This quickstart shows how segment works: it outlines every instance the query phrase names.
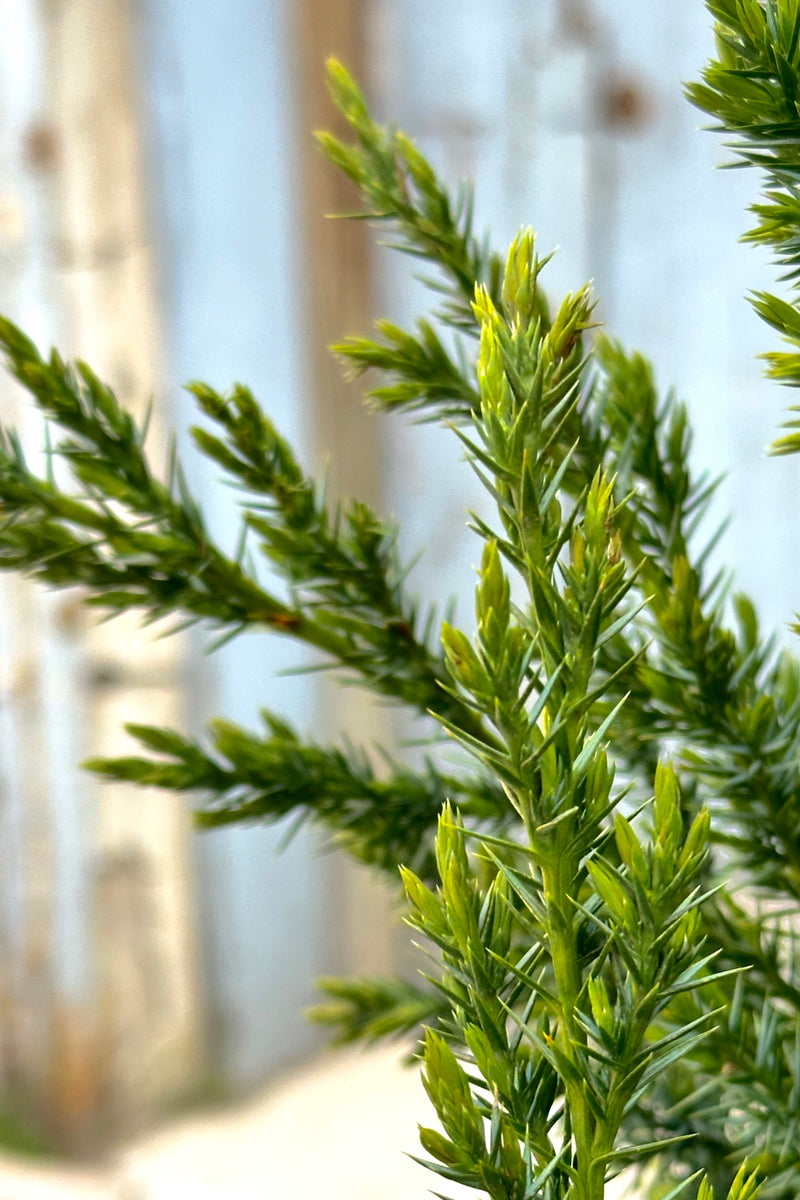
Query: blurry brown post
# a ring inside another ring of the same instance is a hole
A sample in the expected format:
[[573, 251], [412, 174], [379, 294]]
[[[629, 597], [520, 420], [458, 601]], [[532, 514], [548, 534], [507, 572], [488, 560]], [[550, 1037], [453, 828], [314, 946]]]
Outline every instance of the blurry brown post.
[[[301, 296], [309, 356], [308, 369], [315, 426], [311, 440], [318, 460], [326, 465], [331, 497], [358, 497], [381, 509], [379, 424], [365, 412], [360, 384], [346, 380], [342, 369], [329, 350], [330, 344], [348, 335], [365, 332], [371, 324], [369, 241], [371, 234], [365, 222], [331, 219], [330, 214], [357, 211], [361, 205], [354, 186], [324, 159], [313, 139], [313, 130], [324, 128], [343, 133], [346, 125], [330, 101], [325, 80], [325, 61], [332, 55], [340, 59], [362, 85], [369, 82], [365, 50], [368, 0], [299, 0], [294, 8], [299, 100], [298, 136], [303, 208], [299, 240], [303, 248]], [[343, 856], [335, 862], [332, 884], [334, 891], [330, 970], [337, 971], [392, 970], [392, 946], [388, 894]], [[341, 727], [352, 727], [356, 743], [368, 747], [371, 740], [388, 740], [388, 715], [366, 693], [350, 688], [336, 694], [336, 721], [329, 720], [331, 738], [336, 738]]]
[[[195, 939], [190, 820], [182, 799], [144, 791], [133, 805], [126, 788], [93, 785], [81, 775], [86, 792], [84, 830], [88, 933], [92, 958], [83, 1006], [64, 999], [54, 978], [52, 999], [52, 1058], [49, 1083], [55, 1135], [72, 1149], [86, 1149], [105, 1136], [129, 1133], [195, 1087], [203, 1052]], [[53, 177], [54, 287], [63, 301], [65, 350], [87, 359], [133, 411], [141, 414], [160, 383], [160, 319], [155, 290], [154, 252], [147, 225], [134, 46], [135, 5], [129, 0], [52, 0], [43, 7], [51, 120], [30, 131], [26, 152]], [[60, 681], [64, 696], [80, 693], [88, 724], [86, 741], [96, 753], [114, 755], [127, 749], [121, 727], [137, 711], [165, 724], [179, 723], [183, 644], [177, 639], [154, 641], [133, 616], [83, 631], [70, 596], [56, 604], [57, 619], [81, 641], [86, 667], [79, 678]], [[157, 454], [165, 445], [157, 408], [149, 446]]]
[[313, 131], [323, 127], [343, 134], [346, 125], [330, 101], [325, 80], [325, 62], [332, 54], [342, 60], [359, 80], [365, 80], [364, 43], [365, 0], [300, 0], [296, 7], [296, 32], [301, 69], [298, 81], [300, 161], [304, 202], [301, 239], [304, 257], [301, 269], [306, 286], [301, 289], [308, 340], [312, 353], [309, 372], [315, 415], [314, 443], [317, 454], [330, 460], [330, 477], [334, 490], [342, 494], [357, 495], [373, 503], [379, 501], [373, 427], [361, 404], [359, 387], [348, 381], [327, 347], [342, 336], [366, 330], [370, 321], [369, 231], [362, 222], [332, 219], [330, 214], [352, 211], [360, 207], [355, 187], [326, 161], [314, 143]]

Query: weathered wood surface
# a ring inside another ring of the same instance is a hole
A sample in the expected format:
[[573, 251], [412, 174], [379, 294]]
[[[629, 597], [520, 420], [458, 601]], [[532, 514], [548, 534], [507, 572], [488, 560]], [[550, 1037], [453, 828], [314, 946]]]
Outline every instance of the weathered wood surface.
[[[147, 1119], [165, 1101], [194, 1088], [199, 1060], [200, 1017], [187, 817], [181, 799], [98, 786], [77, 768], [86, 754], [121, 751], [120, 721], [135, 718], [172, 723], [178, 719], [181, 646], [177, 641], [154, 642], [132, 619], [90, 630], [74, 594], [44, 596], [18, 580], [3, 580], [6, 690], [4, 707], [6, 863], [1, 886], [6, 905], [4, 989], [11, 992], [3, 1031], [7, 1054], [8, 1102], [16, 1106], [18, 1090], [29, 1092], [52, 1135], [76, 1145]], [[87, 359], [140, 414], [159, 382], [158, 336], [151, 249], [146, 228], [129, 10], [126, 0], [84, 0], [47, 6], [7, 0], [0, 27], [27, 35], [4, 43], [3, 70], [10, 100], [4, 111], [3, 189], [7, 216], [3, 308], [44, 341]], [[33, 460], [41, 466], [42, 426], [4, 382], [4, 418], [19, 418]], [[25, 91], [17, 75], [23, 64], [28, 73]]]
[[[197, 416], [178, 386], [187, 379], [204, 378], [223, 390], [242, 379], [263, 400], [277, 425], [310, 461], [313, 437], [308, 394], [311, 365], [304, 357], [309, 284], [300, 265], [303, 233], [298, 181], [301, 150], [295, 139], [299, 82], [293, 6], [261, 0], [238, 0], [235, 13], [211, 0], [193, 4], [167, 0], [147, 12], [142, 28], [142, 95], [151, 129], [151, 199], [158, 223], [167, 371], [177, 420], [184, 430]], [[203, 981], [217, 1072], [230, 1088], [246, 1087], [320, 1043], [300, 1012], [313, 998], [313, 979], [330, 965], [329, 942], [338, 935], [328, 915], [329, 859], [320, 857], [316, 841], [301, 832], [278, 854], [287, 830], [252, 825], [216, 831], [198, 838], [195, 847], [201, 888], [199, 917], [204, 961]], [[217, 714], [257, 729], [259, 707], [274, 708], [303, 730], [320, 736], [321, 710], [310, 677], [280, 678], [280, 672], [308, 660], [289, 641], [255, 634], [241, 638], [205, 660], [196, 642], [190, 685], [195, 729]], [[186, 452], [191, 484], [202, 490], [213, 533], [233, 550], [239, 525], [236, 497], [219, 479], [219, 471]]]
[[[253, 386], [310, 463], [329, 453], [340, 492], [365, 494], [400, 519], [405, 552], [427, 551], [411, 582], [442, 606], [457, 593], [459, 619], [470, 625], [477, 543], [466, 529], [467, 509], [484, 502], [451, 434], [386, 418], [365, 423], [324, 343], [365, 329], [371, 310], [407, 323], [428, 304], [402, 258], [365, 245], [363, 228], [322, 222], [319, 213], [349, 204], [333, 171], [312, 156], [308, 127], [331, 119], [320, 107], [322, 59], [333, 50], [365, 76], [377, 111], [408, 129], [449, 179], [475, 179], [477, 219], [503, 247], [521, 224], [535, 226], [542, 250], [561, 247], [547, 274], [553, 295], [594, 278], [601, 316], [612, 333], [653, 357], [664, 388], [674, 386], [692, 402], [698, 468], [729, 472], [717, 509], [736, 516], [716, 559], [732, 561], [772, 626], [788, 620], [800, 592], [796, 534], [797, 466], [763, 456], [787, 397], [763, 383], [754, 355], [772, 342], [742, 296], [770, 275], [753, 251], [736, 245], [756, 177], [713, 171], [723, 153], [681, 96], [681, 80], [694, 75], [710, 47], [706, 13], [698, 0], [645, 8], [631, 0], [439, 0], [235, 1], [130, 6], [123, 0], [0, 0], [0, 282], [2, 305], [40, 337], [89, 357], [136, 407], [155, 389], [158, 412], [186, 427], [195, 416], [177, 385], [198, 376], [224, 388], [238, 377]], [[309, 679], [275, 678], [304, 659], [284, 641], [247, 637], [190, 669], [173, 641], [145, 651], [118, 622], [89, 635], [72, 598], [35, 598], [19, 581], [4, 579], [0, 628], [0, 1082], [7, 1092], [21, 1081], [61, 1128], [80, 1129], [102, 1097], [119, 1116], [189, 1082], [203, 1042], [216, 1044], [219, 1073], [232, 1086], [245, 1086], [316, 1044], [298, 1013], [319, 971], [388, 966], [398, 956], [383, 932], [387, 909], [303, 835], [276, 858], [281, 829], [232, 829], [189, 841], [180, 803], [89, 785], [74, 766], [86, 752], [117, 750], [119, 724], [132, 716], [181, 723], [177, 688], [185, 687], [185, 720], [195, 728], [217, 711], [252, 725], [259, 705], [274, 707], [317, 736], [334, 736], [337, 722]], [[237, 521], [229, 492], [187, 451], [193, 481], [204, 491], [214, 534], [233, 545]], [[348, 707], [360, 741], [383, 733], [385, 719], [353, 697]], [[3, 383], [3, 414], [19, 415], [35, 455], [41, 432]]]
[[[373, 267], [372, 238], [364, 223], [334, 219], [334, 214], [353, 211], [360, 203], [354, 186], [323, 158], [311, 133], [321, 127], [342, 133], [347, 126], [328, 97], [324, 68], [327, 57], [336, 56], [360, 79], [368, 70], [368, 4], [363, 0], [336, 0], [321, 6], [318, 0], [304, 0], [294, 6], [294, 42], [298, 65], [298, 180], [303, 229], [299, 257], [306, 301], [302, 317], [308, 340], [308, 396], [309, 432], [316, 470], [325, 470], [332, 503], [360, 498], [380, 511], [383, 503], [382, 473], [386, 454], [381, 425], [370, 417], [362, 401], [363, 383], [349, 379], [330, 349], [346, 329], [367, 328], [372, 316]], [[341, 853], [331, 858], [330, 903], [339, 916], [329, 927], [329, 969], [335, 973], [390, 972], [395, 964], [397, 922], [393, 892], [371, 872]], [[390, 744], [393, 732], [390, 710], [361, 688], [338, 688], [333, 680], [320, 680], [325, 735], [336, 742], [345, 734], [369, 750], [372, 743]]]

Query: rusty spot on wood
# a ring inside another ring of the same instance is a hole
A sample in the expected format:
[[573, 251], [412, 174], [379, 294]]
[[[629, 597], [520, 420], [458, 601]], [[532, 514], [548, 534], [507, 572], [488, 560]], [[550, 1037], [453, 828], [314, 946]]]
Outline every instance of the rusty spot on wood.
[[97, 1032], [88, 1012], [57, 997], [53, 1002], [52, 1021], [52, 1096], [54, 1122], [59, 1141], [73, 1151], [87, 1149], [87, 1141], [92, 1142], [92, 1126], [100, 1096], [103, 1071], [99, 1058]]
[[60, 145], [58, 133], [54, 125], [46, 120], [33, 122], [23, 136], [23, 155], [27, 164], [38, 171], [52, 171], [58, 163]]
[[118, 665], [112, 662], [104, 661], [93, 664], [90, 671], [88, 681], [91, 688], [97, 691], [101, 691], [124, 686], [125, 682], [125, 674]]
[[36, 693], [38, 682], [38, 674], [34, 663], [31, 659], [27, 658], [18, 662], [11, 676], [10, 689], [11, 693], [19, 700], [31, 699]]
[[80, 597], [76, 596], [70, 596], [58, 604], [55, 615], [55, 623], [57, 628], [66, 635], [73, 637], [77, 636], [85, 627], [85, 610]]
[[585, 0], [563, 0], [558, 9], [559, 29], [560, 34], [567, 39], [583, 44], [590, 43], [593, 39], [596, 31], [594, 21]]
[[651, 117], [653, 108], [651, 99], [641, 82], [637, 79], [617, 77], [608, 81], [601, 91], [599, 108], [602, 123], [613, 128], [633, 130], [641, 128]]

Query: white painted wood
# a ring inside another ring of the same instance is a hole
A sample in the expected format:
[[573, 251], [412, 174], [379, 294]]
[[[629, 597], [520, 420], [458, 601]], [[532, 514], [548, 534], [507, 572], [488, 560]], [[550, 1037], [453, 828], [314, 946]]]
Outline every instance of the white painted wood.
[[[6, 578], [0, 581], [0, 611], [2, 615], [2, 838], [2, 1013], [2, 1102], [16, 1107], [22, 1118], [45, 1124], [51, 1115], [52, 1094], [54, 989], [52, 954], [54, 915], [52, 882], [66, 883], [63, 859], [55, 852], [50, 834], [51, 802], [48, 786], [52, 752], [44, 709], [42, 683], [48, 672], [49, 623], [46, 606], [23, 580]], [[0, 268], [2, 272], [2, 308], [27, 326], [36, 337], [53, 338], [60, 323], [58, 305], [50, 290], [49, 220], [51, 208], [48, 183], [31, 158], [32, 137], [45, 109], [44, 30], [37, 5], [21, 0], [4, 0], [0, 13], [2, 67], [0, 77]], [[33, 462], [42, 466], [42, 423], [20, 404], [19, 391], [4, 379], [0, 387], [3, 418], [16, 420]], [[72, 931], [77, 972], [80, 976], [80, 917]]]
[[[65, 348], [84, 358], [115, 387], [121, 400], [141, 415], [154, 392], [160, 391], [160, 343], [151, 246], [146, 215], [129, 0], [74, 0], [52, 7], [49, 14], [49, 76], [54, 116], [63, 161], [58, 175], [59, 209], [56, 231], [61, 282], [70, 319]], [[146, 1116], [165, 1099], [194, 1086], [200, 1067], [200, 1008], [197, 1001], [197, 949], [193, 926], [194, 900], [188, 846], [190, 827], [181, 797], [137, 795], [130, 787], [93, 787], [95, 811], [92, 833], [95, 920], [92, 929], [97, 957], [97, 1038], [105, 1059], [107, 1106], [122, 1124]], [[90, 680], [108, 679], [108, 686], [95, 686], [88, 697], [90, 723], [84, 738], [94, 753], [117, 753], [128, 747], [120, 737], [121, 720], [143, 719], [171, 725], [179, 721], [178, 677], [183, 649], [177, 638], [158, 643], [132, 619], [92, 631], [87, 640]], [[156, 460], [165, 456], [158, 409], [149, 446]], [[141, 676], [154, 675], [155, 690], [142, 691]], [[77, 62], [91, 65], [78, 72]]]
[[[118, 748], [116, 700], [127, 716], [175, 721], [180, 646], [143, 636], [129, 624], [90, 633], [74, 595], [44, 595], [16, 579], [3, 579], [3, 845], [2, 902], [4, 1102], [26, 1109], [63, 1141], [83, 1144], [96, 1128], [101, 1103], [107, 1129], [148, 1118], [160, 1104], [193, 1086], [201, 1059], [191, 872], [187, 854], [188, 824], [182, 801], [160, 796], [134, 798], [128, 789], [98, 789], [77, 766], [86, 755]], [[43, 344], [84, 355], [140, 413], [158, 376], [156, 312], [143, 206], [127, 4], [84, 1], [49, 6], [5, 0], [0, 15], [3, 96], [0, 106], [0, 284], [3, 309]], [[30, 404], [4, 378], [2, 419], [19, 426], [35, 468], [45, 470], [43, 429]], [[142, 700], [135, 674], [155, 675], [157, 699]], [[156, 1004], [143, 994], [155, 979], [161, 988]], [[137, 951], [151, 916], [147, 958]], [[113, 677], [117, 690], [94, 686], [99, 678]], [[113, 715], [115, 745], [107, 735]]]
[[[197, 418], [191, 402], [177, 389], [187, 379], [202, 378], [224, 390], [238, 379], [252, 387], [282, 431], [308, 456], [311, 444], [309, 407], [303, 370], [302, 313], [304, 301], [298, 274], [297, 162], [292, 142], [295, 92], [291, 69], [291, 6], [272, 0], [239, 0], [234, 21], [227, 7], [208, 0], [193, 5], [170, 0], [142, 9], [142, 95], [147, 97], [151, 145], [151, 202], [160, 222], [160, 286], [164, 303], [168, 378], [174, 418], [183, 430]], [[299, 1010], [312, 999], [314, 977], [330, 966], [325, 897], [328, 863], [319, 857], [315, 842], [302, 834], [278, 854], [287, 830], [253, 826], [213, 831], [195, 843], [202, 884], [200, 920], [211, 1033], [217, 1045], [217, 1069], [230, 1087], [245, 1087], [319, 1043]], [[279, 678], [279, 672], [305, 661], [295, 646], [276, 637], [247, 635], [204, 661], [196, 644], [196, 672], [192, 677], [192, 718], [197, 729], [216, 714], [258, 728], [258, 707], [272, 707], [305, 731], [318, 736], [318, 712], [309, 678]], [[191, 483], [202, 492], [212, 531], [232, 551], [239, 533], [235, 495], [218, 480], [219, 473], [186, 448]]]

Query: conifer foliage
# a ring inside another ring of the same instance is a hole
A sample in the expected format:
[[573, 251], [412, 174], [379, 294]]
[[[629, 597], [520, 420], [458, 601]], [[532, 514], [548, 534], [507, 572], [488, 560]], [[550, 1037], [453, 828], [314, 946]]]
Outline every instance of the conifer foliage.
[[[434, 1174], [497, 1200], [602, 1200], [608, 1180], [633, 1163], [649, 1197], [794, 1198], [800, 1191], [800, 983], [793, 921], [800, 910], [800, 665], [761, 636], [752, 602], [740, 595], [729, 605], [696, 546], [714, 481], [690, 471], [688, 412], [658, 393], [648, 362], [596, 331], [589, 287], [556, 300], [545, 292], [546, 264], [529, 229], [520, 232], [503, 258], [475, 236], [469, 192], [452, 197], [410, 139], [376, 123], [346, 69], [330, 63], [330, 91], [353, 131], [350, 141], [320, 134], [322, 151], [359, 187], [366, 215], [390, 230], [397, 248], [425, 262], [435, 310], [410, 330], [379, 320], [372, 335], [350, 336], [335, 348], [349, 370], [369, 374], [371, 404], [379, 409], [448, 423], [493, 505], [493, 519], [472, 518], [481, 551], [472, 628], [443, 625], [408, 594], [393, 527], [360, 501], [332, 507], [248, 388], [190, 388], [206, 423], [193, 430], [197, 446], [241, 489], [241, 552], [232, 557], [215, 545], [174, 453], [163, 478], [150, 465], [140, 427], [87, 365], [46, 356], [11, 322], [0, 321], [0, 341], [9, 368], [48, 419], [72, 483], [34, 474], [11, 430], [0, 441], [0, 565], [59, 587], [80, 584], [92, 606], [215, 626], [223, 640], [253, 626], [300, 641], [377, 695], [430, 719], [433, 749], [422, 769], [387, 754], [379, 771], [360, 747], [318, 745], [269, 712], [259, 732], [217, 720], [201, 742], [172, 729], [130, 726], [142, 753], [87, 764], [108, 778], [191, 793], [200, 826], [297, 815], [320, 823], [354, 855], [403, 882], [409, 921], [431, 956], [423, 980], [325, 979], [316, 1016], [342, 1041], [413, 1035], [438, 1126], [420, 1128], [422, 1159]], [[789, 299], [758, 294], [754, 306], [793, 346], [768, 358], [772, 375], [800, 384], [800, 195], [800, 0], [708, 0], [718, 31], [718, 56], [688, 95], [735, 137], [736, 153], [768, 175], [751, 239], [772, 245], [789, 279]], [[457, 745], [461, 765], [444, 767], [434, 739]], [[258, 554], [283, 584], [278, 593], [259, 581]], [[779, 451], [800, 449], [795, 419]]]

